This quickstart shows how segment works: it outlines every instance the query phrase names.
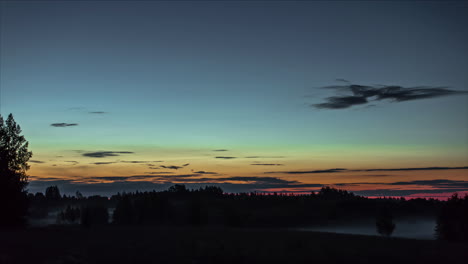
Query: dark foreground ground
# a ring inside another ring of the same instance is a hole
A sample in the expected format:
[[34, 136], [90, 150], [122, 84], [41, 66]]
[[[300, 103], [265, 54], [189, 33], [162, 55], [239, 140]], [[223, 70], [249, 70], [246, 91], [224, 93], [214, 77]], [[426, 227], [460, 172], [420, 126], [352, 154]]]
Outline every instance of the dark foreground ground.
[[393, 263], [464, 263], [468, 258], [468, 245], [431, 241], [364, 236], [282, 230], [260, 229], [191, 228], [111, 227], [101, 228], [57, 227], [35, 228], [20, 230], [0, 230], [0, 263], [152, 263], [293, 263]]

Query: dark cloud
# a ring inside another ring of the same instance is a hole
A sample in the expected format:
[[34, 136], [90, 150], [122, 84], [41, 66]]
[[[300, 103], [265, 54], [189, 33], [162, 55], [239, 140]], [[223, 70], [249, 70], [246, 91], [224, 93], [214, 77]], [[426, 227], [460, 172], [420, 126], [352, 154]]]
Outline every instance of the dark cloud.
[[191, 165], [190, 164], [190, 163], [186, 163], [186, 164], [181, 165], [184, 167]]
[[357, 170], [354, 171], [370, 171], [368, 172], [375, 171], [411, 171], [430, 170], [464, 170], [468, 169], [468, 166], [463, 166], [465, 167], [430, 167], [412, 168], [400, 168], [382, 169], [375, 169]]
[[158, 163], [163, 162], [165, 161], [150, 161], [147, 165], [147, 166], [152, 167], [156, 166], [157, 165], [151, 163]]
[[219, 159], [234, 159], [238, 157], [236, 157], [222, 156], [217, 156], [214, 158]]
[[215, 150], [211, 150], [213, 151], [220, 152], [229, 151], [226, 149], [217, 149]]
[[162, 171], [160, 172], [145, 172], [148, 174], [172, 174], [175, 172]]
[[92, 111], [88, 113], [92, 114], [106, 114], [109, 112], [99, 111]]
[[[170, 177], [171, 180], [175, 179], [188, 178], [201, 176], [202, 175], [197, 173], [193, 173], [191, 174], [186, 174], [170, 175], [159, 175], [162, 176], [166, 176]], [[164, 179], [166, 179], [165, 177]]]
[[36, 163], [40, 164], [45, 163], [44, 161], [34, 160], [29, 160], [30, 163]]
[[468, 191], [468, 181], [457, 181], [442, 179], [438, 179], [434, 180], [420, 180], [403, 182], [399, 182], [389, 183], [389, 185], [413, 185], [430, 186], [432, 187], [449, 189], [456, 188], [454, 189], [464, 188]]
[[90, 164], [99, 165], [105, 165], [110, 164], [114, 164], [117, 162], [94, 162], [96, 163], [92, 163]]
[[91, 152], [83, 153], [82, 156], [88, 157], [99, 158], [110, 157], [117, 156], [121, 156], [118, 154], [134, 154], [134, 152], [126, 151], [101, 151], [99, 152]]
[[67, 127], [74, 126], [78, 126], [78, 124], [76, 123], [52, 123], [51, 126], [54, 127]]
[[339, 168], [336, 168], [332, 169], [320, 170], [302, 171], [286, 171], [268, 172], [264, 172], [267, 173], [277, 173], [294, 174], [309, 174], [326, 173], [334, 173], [339, 172], [348, 171], [347, 169]]
[[[46, 187], [57, 184], [62, 192], [68, 194], [73, 194], [78, 190], [86, 195], [110, 195], [125, 191], [137, 191], [165, 190], [170, 186], [177, 183], [181, 183], [186, 184], [188, 188], [197, 188], [209, 185], [219, 186], [227, 192], [244, 192], [259, 191], [270, 188], [282, 189], [293, 188], [320, 188], [323, 184], [306, 184], [296, 181], [286, 180], [274, 177], [236, 177], [210, 178], [197, 178], [204, 174], [195, 173], [193, 174], [171, 175], [141, 175], [121, 176], [93, 177], [81, 178], [74, 180], [44, 180], [40, 179], [31, 181], [30, 188], [30, 192], [40, 191], [44, 191]], [[104, 180], [113, 182], [102, 182]]]
[[368, 86], [352, 84], [345, 80], [340, 79], [348, 84], [342, 85], [330, 86], [322, 87], [326, 89], [333, 89], [341, 92], [350, 93], [349, 95], [333, 96], [326, 98], [326, 102], [312, 105], [310, 106], [321, 109], [342, 109], [351, 107], [355, 105], [359, 105], [366, 104], [370, 101], [374, 101], [389, 100], [395, 102], [401, 102], [415, 100], [426, 99], [452, 95], [468, 94], [468, 91], [461, 91], [448, 89], [447, 87], [433, 87], [427, 86], [409, 87], [405, 87], [394, 85], [380, 85]]
[[263, 163], [260, 163], [256, 164], [251, 164], [249, 165], [262, 166], [281, 166], [284, 164], [271, 164]]
[[29, 176], [29, 180], [39, 180], [43, 181], [54, 180], [63, 180], [62, 178], [56, 177], [43, 177], [33, 176]]
[[[64, 180], [54, 177], [42, 178], [31, 176], [31, 181], [29, 187], [29, 191], [33, 193], [39, 191], [44, 192], [45, 188], [52, 185], [58, 185], [62, 193], [73, 194], [78, 190], [86, 195], [112, 195], [118, 192], [162, 190], [166, 190], [170, 186], [177, 183], [183, 183], [190, 189], [194, 189], [208, 185], [218, 186], [227, 192], [239, 192], [264, 191], [270, 189], [274, 189], [283, 192], [309, 192], [312, 190], [319, 190], [324, 184], [317, 183], [311, 184], [302, 183], [294, 180], [287, 180], [274, 177], [257, 177], [253, 176], [249, 177], [240, 176], [217, 178], [197, 178], [203, 174], [194, 174], [170, 175], [140, 175], [97, 177], [82, 178], [75, 180]], [[353, 191], [355, 194], [367, 196], [402, 196], [425, 193], [429, 194], [450, 193], [464, 191], [468, 191], [468, 181], [458, 181], [442, 179], [426, 180], [388, 183], [337, 183], [332, 185], [342, 187], [357, 186], [363, 184], [370, 184], [387, 185], [388, 188], [358, 191]], [[415, 185], [431, 188], [429, 189], [392, 189], [391, 186], [399, 187]]]
[[177, 170], [184, 167], [180, 166], [177, 166], [173, 165], [169, 166], [162, 165], [160, 166], [161, 168], [172, 169]]
[[120, 161], [119, 162], [123, 163], [127, 163], [142, 164], [146, 164], [152, 161]]
[[350, 170], [342, 168], [338, 168], [322, 170], [300, 171], [284, 171], [268, 172], [264, 172], [267, 173], [274, 173], [297, 174], [307, 174], [324, 173], [328, 173], [351, 172], [361, 172], [394, 171], [416, 171], [439, 170], [464, 170], [468, 169], [468, 165], [463, 167], [430, 167], [408, 168], [398, 168], [370, 169], [366, 169]]
[[89, 179], [105, 180], [113, 181], [117, 181], [126, 180], [132, 178], [132, 176], [111, 176], [109, 177], [92, 177]]
[[[458, 181], [443, 179], [437, 179], [433, 180], [421, 180], [398, 182], [385, 183], [379, 182], [375, 182], [339, 183], [333, 185], [345, 187], [365, 185], [385, 185], [389, 187], [385, 189], [368, 190], [364, 191], [357, 191], [355, 192], [362, 195], [373, 196], [383, 196], [387, 195], [396, 196], [402, 196], [411, 194], [424, 193], [452, 193], [462, 191], [468, 191], [468, 181], [464, 181], [456, 180]], [[407, 189], [414, 185], [429, 188], [431, 189]], [[399, 186], [396, 188], [401, 188], [405, 185], [404, 190], [398, 189], [390, 189], [394, 186]]]
[[343, 97], [328, 97], [327, 99], [327, 103], [316, 104], [312, 105], [320, 109], [341, 109], [350, 107], [354, 105], [364, 104], [368, 103], [367, 99], [365, 97], [353, 96], [345, 96]]
[[200, 174], [219, 174], [215, 172], [202, 171], [196, 171], [193, 173]]
[[75, 165], [80, 163], [77, 161], [64, 161], [68, 163], [74, 163], [71, 165]]

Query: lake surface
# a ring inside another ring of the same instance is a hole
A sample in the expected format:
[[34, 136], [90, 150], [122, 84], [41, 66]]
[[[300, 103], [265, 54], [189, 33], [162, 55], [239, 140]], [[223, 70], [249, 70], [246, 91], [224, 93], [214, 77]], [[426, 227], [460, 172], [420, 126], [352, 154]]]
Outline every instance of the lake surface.
[[[396, 227], [394, 232], [391, 236], [395, 237], [418, 239], [431, 240], [435, 239], [434, 232], [436, 221], [427, 219], [419, 219], [417, 220], [405, 220], [395, 221]], [[367, 223], [344, 225], [325, 226], [317, 227], [309, 227], [301, 228], [298, 230], [305, 231], [330, 232], [337, 233], [352, 234], [365, 235], [380, 236], [376, 230], [375, 223]]]

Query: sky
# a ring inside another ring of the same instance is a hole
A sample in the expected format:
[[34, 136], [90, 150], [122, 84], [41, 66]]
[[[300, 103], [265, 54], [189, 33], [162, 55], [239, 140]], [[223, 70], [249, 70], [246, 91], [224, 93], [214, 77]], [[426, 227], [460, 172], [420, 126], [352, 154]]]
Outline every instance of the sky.
[[227, 192], [268, 191], [304, 193], [318, 190], [325, 185], [349, 190], [361, 195], [374, 196], [438, 197], [468, 190], [468, 11], [468, 3], [459, 1], [452, 2], [402, 1], [392, 2], [194, 1], [0, 1], [0, 113], [5, 117], [11, 112], [20, 125], [32, 151], [29, 192], [37, 192], [56, 184], [64, 193], [103, 194], [139, 190], [162, 190], [175, 183], [185, 184], [190, 188], [208, 185], [219, 185]]

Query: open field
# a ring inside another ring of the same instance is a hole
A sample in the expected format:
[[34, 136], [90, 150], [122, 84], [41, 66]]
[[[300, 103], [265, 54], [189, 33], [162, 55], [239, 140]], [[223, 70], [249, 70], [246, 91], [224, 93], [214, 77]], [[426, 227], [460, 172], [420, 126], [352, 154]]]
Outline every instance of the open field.
[[307, 232], [273, 229], [192, 228], [158, 227], [116, 227], [111, 226], [99, 228], [61, 227], [33, 228], [21, 230], [0, 230], [0, 263], [149, 263], [247, 263], [270, 262], [295, 263], [441, 263], [456, 263], [468, 259], [468, 245], [443, 242], [353, 235], [313, 232]]

